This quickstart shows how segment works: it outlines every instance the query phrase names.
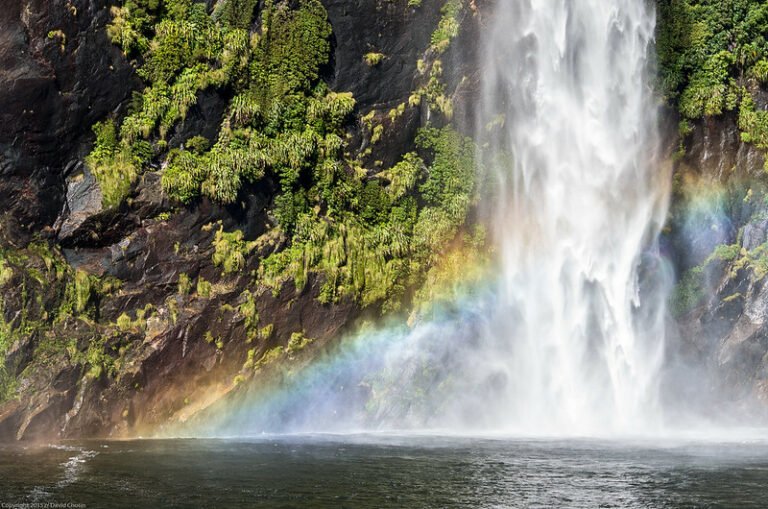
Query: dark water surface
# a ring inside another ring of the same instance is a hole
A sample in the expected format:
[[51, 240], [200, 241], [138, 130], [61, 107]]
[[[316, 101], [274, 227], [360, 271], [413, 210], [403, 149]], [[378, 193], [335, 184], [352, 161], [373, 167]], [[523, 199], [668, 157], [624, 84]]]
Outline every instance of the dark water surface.
[[523, 440], [374, 436], [357, 435], [344, 437], [324, 436], [269, 437], [249, 439], [189, 439], [117, 441], [82, 441], [38, 446], [0, 445], [0, 506], [9, 507], [9, 503], [29, 503], [29, 507], [53, 507], [57, 504], [84, 504], [88, 507], [303, 507], [320, 508], [547, 507], [768, 507], [768, 442], [752, 441], [737, 443], [687, 442], [616, 442], [589, 440]]

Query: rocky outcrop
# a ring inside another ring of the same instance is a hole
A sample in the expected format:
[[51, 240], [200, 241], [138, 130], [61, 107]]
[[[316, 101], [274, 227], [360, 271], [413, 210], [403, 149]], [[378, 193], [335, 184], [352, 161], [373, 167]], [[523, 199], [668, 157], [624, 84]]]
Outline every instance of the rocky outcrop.
[[685, 373], [685, 377], [669, 383], [692, 405], [717, 408], [699, 408], [703, 415], [709, 413], [732, 416], [736, 421], [746, 414], [765, 416], [765, 403], [768, 399], [768, 292], [762, 258], [768, 226], [768, 207], [765, 200], [764, 166], [765, 154], [751, 145], [742, 142], [735, 115], [728, 114], [695, 123], [691, 132], [684, 140], [685, 154], [676, 164], [675, 190], [669, 227], [662, 240], [675, 266], [679, 281], [672, 296], [674, 309], [675, 299], [687, 302], [670, 331], [670, 371]]
[[65, 179], [79, 167], [91, 141], [90, 128], [95, 122], [120, 109], [139, 82], [118, 48], [109, 44], [104, 28], [109, 16], [107, 0], [69, 0], [57, 2], [45, 0], [25, 0], [5, 5], [0, 16], [0, 131], [0, 200], [2, 207], [0, 242], [6, 245], [24, 243], [37, 233], [52, 234], [52, 227], [65, 202]]
[[[0, 438], [31, 439], [40, 437], [133, 436], [186, 419], [258, 375], [252, 365], [301, 334], [312, 351], [321, 349], [364, 313], [353, 301], [324, 305], [315, 298], [322, 282], [314, 275], [300, 292], [288, 283], [278, 292], [253, 284], [262, 257], [284, 246], [285, 239], [275, 238], [257, 246], [240, 271], [228, 274], [212, 261], [216, 231], [242, 231], [245, 241], [257, 239], [273, 225], [269, 212], [277, 187], [267, 178], [249, 187], [237, 203], [226, 207], [202, 200], [187, 208], [171, 203], [160, 187], [161, 167], [142, 175], [120, 208], [103, 209], [100, 187], [84, 162], [93, 142], [92, 124], [124, 112], [132, 92], [143, 85], [119, 49], [108, 41], [105, 29], [112, 3], [107, 0], [23, 0], [0, 11], [0, 230], [0, 248], [8, 248], [10, 277], [0, 277], [3, 333], [12, 341], [3, 366], [19, 384], [18, 397], [0, 406]], [[327, 0], [325, 4], [334, 31], [333, 58], [323, 77], [334, 90], [354, 92], [357, 117], [348, 124], [351, 148], [362, 155], [367, 166], [391, 165], [412, 148], [416, 129], [431, 121], [445, 121], [426, 104], [408, 106], [410, 95], [428, 80], [416, 62], [442, 59], [447, 93], [453, 95], [457, 120], [471, 118], [472, 86], [479, 74], [471, 65], [482, 20], [474, 1], [464, 17], [459, 38], [442, 56], [430, 50], [430, 37], [441, 16], [441, 2], [428, 2], [416, 9], [405, 0], [390, 2], [355, 2]], [[207, 90], [169, 136], [169, 147], [177, 147], [195, 131], [215, 139], [226, 103], [216, 91]], [[380, 141], [375, 144], [360, 118], [370, 112], [386, 126]], [[378, 65], [369, 65], [363, 56], [374, 51], [384, 56]], [[258, 328], [242, 306], [258, 309]], [[387, 113], [403, 104], [403, 114], [392, 119]], [[198, 286], [183, 288], [189, 281], [198, 281]], [[58, 312], [63, 309], [79, 309], [78, 313]]]

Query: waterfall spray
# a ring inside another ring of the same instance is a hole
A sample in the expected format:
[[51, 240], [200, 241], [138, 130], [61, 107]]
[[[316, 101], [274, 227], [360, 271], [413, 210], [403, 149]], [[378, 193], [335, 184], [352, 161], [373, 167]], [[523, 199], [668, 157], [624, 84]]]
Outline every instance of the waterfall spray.
[[415, 327], [381, 328], [342, 342], [336, 351], [306, 368], [289, 384], [233, 402], [214, 425], [217, 433], [406, 429], [517, 434], [584, 435], [654, 432], [660, 424], [658, 385], [663, 350], [665, 293], [662, 284], [643, 289], [639, 279], [644, 253], [653, 259], [655, 240], [666, 213], [667, 177], [657, 171], [656, 113], [646, 76], [654, 29], [654, 12], [645, 0], [522, 0], [499, 2], [483, 37], [483, 88], [477, 114], [475, 140], [484, 147], [485, 165], [496, 185], [490, 213], [492, 236], [500, 254], [497, 277], [436, 317]]

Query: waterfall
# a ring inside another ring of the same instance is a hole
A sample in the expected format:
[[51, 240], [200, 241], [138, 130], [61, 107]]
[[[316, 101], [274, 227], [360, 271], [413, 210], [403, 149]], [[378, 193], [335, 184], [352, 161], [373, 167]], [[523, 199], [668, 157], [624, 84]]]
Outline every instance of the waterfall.
[[496, 320], [491, 331], [501, 343], [509, 342], [508, 355], [493, 358], [507, 379], [506, 424], [519, 429], [581, 432], [643, 430], [658, 420], [658, 383], [663, 344], [663, 292], [647, 292], [641, 296], [638, 274], [643, 250], [653, 250], [653, 242], [666, 212], [666, 187], [655, 158], [657, 150], [655, 107], [646, 75], [655, 23], [653, 8], [646, 0], [526, 0], [501, 2], [484, 42], [485, 74], [476, 138], [487, 142], [493, 154], [509, 154], [491, 165], [499, 190], [498, 203], [491, 215], [501, 251], [504, 284], [497, 304], [515, 320]]
[[499, 255], [497, 277], [436, 318], [415, 327], [382, 327], [344, 342], [333, 352], [316, 361], [288, 384], [268, 394], [257, 388], [250, 400], [233, 402], [234, 410], [216, 416], [219, 433], [404, 429], [539, 435], [591, 435], [654, 433], [660, 428], [659, 382], [664, 342], [664, 277], [659, 277], [656, 237], [666, 214], [668, 176], [659, 170], [656, 113], [647, 73], [655, 23], [653, 7], [645, 0], [499, 0], [482, 37], [482, 85], [474, 139], [480, 144], [493, 191], [487, 202], [491, 241]]

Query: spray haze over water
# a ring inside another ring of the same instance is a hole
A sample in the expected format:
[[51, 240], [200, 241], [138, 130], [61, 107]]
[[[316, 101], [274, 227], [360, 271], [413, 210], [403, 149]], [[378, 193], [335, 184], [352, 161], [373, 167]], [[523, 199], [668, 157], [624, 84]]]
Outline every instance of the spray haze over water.
[[218, 433], [403, 429], [559, 435], [588, 435], [653, 433], [661, 424], [658, 387], [664, 337], [664, 278], [642, 278], [659, 284], [640, 285], [640, 270], [654, 264], [655, 239], [666, 212], [666, 179], [656, 168], [656, 115], [646, 78], [655, 22], [653, 10], [645, 0], [500, 0], [481, 41], [484, 73], [475, 139], [482, 147], [497, 192], [489, 216], [499, 258], [499, 276], [433, 320], [410, 329], [402, 327], [383, 328], [342, 343], [334, 353], [314, 362], [287, 385], [233, 404], [234, 409], [214, 425]]

